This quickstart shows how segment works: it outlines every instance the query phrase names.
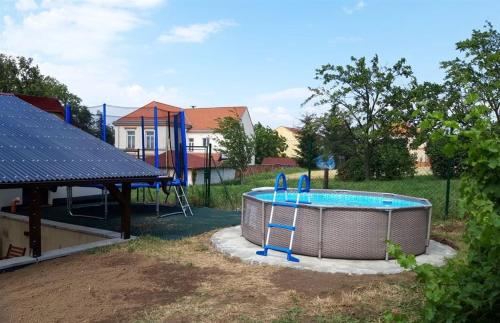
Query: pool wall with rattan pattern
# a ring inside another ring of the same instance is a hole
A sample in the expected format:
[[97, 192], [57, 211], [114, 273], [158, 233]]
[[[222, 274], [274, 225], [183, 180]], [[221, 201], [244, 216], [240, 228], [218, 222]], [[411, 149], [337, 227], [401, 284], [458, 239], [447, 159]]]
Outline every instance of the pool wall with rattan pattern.
[[[404, 252], [416, 255], [425, 253], [429, 243], [432, 205], [428, 200], [419, 198], [392, 194], [338, 190], [311, 190], [311, 193], [344, 194], [368, 196], [396, 199], [418, 202], [418, 206], [406, 207], [392, 207], [388, 206], [372, 207], [338, 206], [311, 204], [299, 204], [295, 233], [292, 250], [294, 254], [330, 258], [355, 259], [389, 259], [386, 248], [386, 241], [389, 240], [400, 245]], [[244, 193], [242, 199], [241, 223], [242, 235], [249, 241], [255, 244], [264, 246], [266, 240], [267, 228], [271, 212], [272, 202], [257, 198], [259, 193], [273, 193], [273, 189], [257, 189], [251, 192]], [[273, 223], [292, 225], [294, 208], [282, 206], [274, 206]], [[273, 229], [269, 243], [277, 246], [288, 247], [291, 232], [285, 230]]]

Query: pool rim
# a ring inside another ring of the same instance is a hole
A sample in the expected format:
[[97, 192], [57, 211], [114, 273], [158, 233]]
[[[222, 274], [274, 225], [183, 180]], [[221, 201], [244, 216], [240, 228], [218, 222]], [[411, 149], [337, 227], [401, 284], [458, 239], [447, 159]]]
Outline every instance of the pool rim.
[[[394, 210], [402, 210], [423, 209], [432, 208], [432, 203], [427, 199], [423, 198], [419, 198], [412, 196], [392, 193], [365, 191], [352, 190], [336, 189], [310, 189], [310, 193], [318, 192], [319, 193], [335, 193], [333, 192], [342, 193], [340, 192], [349, 193], [359, 193], [359, 195], [384, 196], [396, 197], [403, 200], [419, 202], [424, 204], [416, 206], [397, 207], [383, 206], [346, 206], [340, 205], [318, 204], [314, 203], [308, 204], [298, 202], [300, 207], [319, 208], [333, 208], [349, 210], [379, 210], [383, 211]], [[266, 193], [274, 193], [274, 188], [268, 187], [262, 187], [260, 188], [255, 188], [248, 192], [242, 193], [242, 198], [249, 198], [267, 203], [272, 203], [272, 200], [263, 200], [251, 194]], [[288, 189], [288, 192], [292, 193], [296, 193], [298, 189]]]

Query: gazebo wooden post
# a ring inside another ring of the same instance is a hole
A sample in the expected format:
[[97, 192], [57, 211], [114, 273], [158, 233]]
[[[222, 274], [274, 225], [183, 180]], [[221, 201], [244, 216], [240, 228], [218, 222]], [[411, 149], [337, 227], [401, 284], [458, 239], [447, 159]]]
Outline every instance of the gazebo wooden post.
[[121, 213], [121, 233], [123, 239], [129, 239], [131, 230], [131, 182], [122, 182], [122, 191], [120, 192], [115, 185], [111, 183], [105, 185], [105, 186], [113, 197], [119, 202]]
[[29, 189], [30, 202], [29, 225], [29, 246], [33, 257], [41, 257], [41, 219], [40, 196], [40, 188], [37, 186]]
[[123, 202], [121, 205], [121, 221], [122, 239], [129, 239], [131, 230], [131, 183], [129, 182], [127, 183], [122, 183], [122, 190]]

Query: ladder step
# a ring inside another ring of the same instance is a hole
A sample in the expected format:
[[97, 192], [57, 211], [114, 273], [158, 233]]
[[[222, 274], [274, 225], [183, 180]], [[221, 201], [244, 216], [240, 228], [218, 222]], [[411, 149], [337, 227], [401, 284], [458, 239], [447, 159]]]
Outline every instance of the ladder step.
[[285, 202], [273, 202], [272, 205], [275, 206], [282, 206], [287, 207], [298, 208], [298, 204]]
[[273, 228], [278, 228], [285, 229], [291, 231], [295, 231], [295, 226], [283, 225], [284, 224], [270, 223], [269, 222], [268, 227]]
[[[311, 204], [311, 202], [307, 201], [299, 201], [299, 204]], [[297, 201], [295, 200], [289, 200], [291, 199], [284, 201], [286, 202], [294, 203]]]
[[269, 249], [286, 253], [291, 253], [291, 250], [288, 248], [272, 245], [265, 245], [265, 249]]

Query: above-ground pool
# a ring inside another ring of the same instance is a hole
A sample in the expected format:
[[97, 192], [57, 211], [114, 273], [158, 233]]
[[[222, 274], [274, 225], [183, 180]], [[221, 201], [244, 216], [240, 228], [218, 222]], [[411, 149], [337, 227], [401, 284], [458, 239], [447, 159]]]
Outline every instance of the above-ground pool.
[[[292, 250], [294, 254], [331, 258], [360, 259], [388, 259], [385, 240], [400, 244], [404, 252], [416, 255], [424, 253], [429, 242], [431, 215], [431, 205], [429, 200], [393, 194], [337, 190], [310, 190], [309, 194], [301, 192]], [[243, 194], [241, 227], [243, 236], [252, 243], [264, 246], [265, 242], [274, 193], [274, 189], [258, 189]], [[274, 205], [273, 223], [292, 225], [294, 209], [286, 206]], [[269, 244], [287, 248], [290, 240], [290, 231], [276, 229], [270, 236]], [[283, 202], [296, 199], [297, 190], [277, 191], [276, 202]]]

